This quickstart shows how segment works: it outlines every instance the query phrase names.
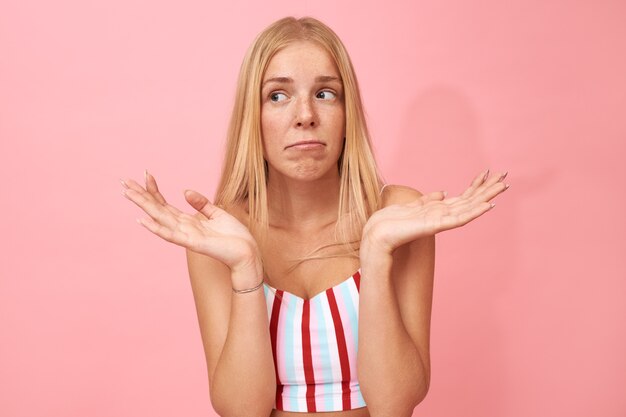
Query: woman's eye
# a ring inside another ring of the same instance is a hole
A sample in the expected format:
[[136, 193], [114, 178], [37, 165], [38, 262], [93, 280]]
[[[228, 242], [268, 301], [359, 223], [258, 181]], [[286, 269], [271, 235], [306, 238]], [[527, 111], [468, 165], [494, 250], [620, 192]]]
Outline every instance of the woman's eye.
[[278, 92], [274, 92], [270, 94], [270, 100], [274, 102], [279, 102], [284, 100], [287, 98], [286, 94]]
[[320, 99], [327, 100], [333, 99], [336, 98], [336, 94], [330, 91], [325, 90], [318, 93], [317, 93], [316, 97]]

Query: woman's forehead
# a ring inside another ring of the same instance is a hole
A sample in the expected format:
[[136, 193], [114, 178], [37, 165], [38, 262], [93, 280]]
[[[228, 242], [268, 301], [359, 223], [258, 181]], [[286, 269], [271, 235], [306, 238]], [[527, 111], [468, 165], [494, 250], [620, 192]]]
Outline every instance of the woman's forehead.
[[336, 63], [329, 52], [324, 48], [316, 43], [308, 41], [297, 41], [288, 45], [277, 52], [270, 60], [264, 75], [264, 81], [273, 78], [279, 78], [283, 77], [290, 78], [297, 76], [309, 75], [313, 77], [331, 77], [340, 78]]

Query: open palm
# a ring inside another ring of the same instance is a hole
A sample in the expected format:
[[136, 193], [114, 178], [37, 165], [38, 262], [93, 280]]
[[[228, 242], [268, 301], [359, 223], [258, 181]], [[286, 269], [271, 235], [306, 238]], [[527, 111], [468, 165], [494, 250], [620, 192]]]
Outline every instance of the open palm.
[[481, 173], [472, 182], [469, 188], [464, 191], [460, 196], [449, 198], [442, 192], [436, 192], [425, 195], [410, 203], [390, 205], [374, 213], [365, 225], [362, 238], [365, 243], [380, 248], [389, 253], [398, 247], [424, 236], [434, 235], [439, 232], [462, 226], [482, 215], [494, 206], [490, 201], [509, 187], [503, 181], [507, 174], [496, 175], [489, 178], [488, 173]]
[[198, 213], [194, 215], [188, 214], [167, 203], [159, 191], [154, 177], [146, 172], [146, 189], [131, 179], [122, 181], [124, 195], [142, 209], [149, 217], [137, 220], [141, 224], [153, 233], [165, 240], [184, 247], [193, 251], [204, 254], [216, 259], [233, 268], [248, 261], [256, 255], [257, 247], [256, 242], [246, 227], [234, 217], [218, 207], [211, 204], [207, 198], [197, 192], [189, 190], [185, 192], [185, 199]]

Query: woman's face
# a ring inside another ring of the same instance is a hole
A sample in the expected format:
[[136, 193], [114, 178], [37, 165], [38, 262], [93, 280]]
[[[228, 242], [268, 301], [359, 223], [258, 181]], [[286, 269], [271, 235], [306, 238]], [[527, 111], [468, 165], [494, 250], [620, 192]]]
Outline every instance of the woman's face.
[[268, 164], [270, 180], [280, 176], [301, 180], [312, 180], [338, 175], [337, 162], [343, 148], [345, 132], [345, 113], [342, 81], [334, 61], [326, 51], [315, 43], [302, 41], [289, 45], [275, 54], [270, 61], [262, 81], [261, 92], [261, 123], [264, 153], [264, 157]]

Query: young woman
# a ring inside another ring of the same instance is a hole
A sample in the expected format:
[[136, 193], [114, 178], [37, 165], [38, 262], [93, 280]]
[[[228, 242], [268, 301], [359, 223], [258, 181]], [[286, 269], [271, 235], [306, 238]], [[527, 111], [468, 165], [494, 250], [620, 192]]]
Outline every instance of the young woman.
[[213, 407], [221, 416], [304, 416], [320, 412], [330, 417], [409, 416], [428, 391], [430, 375], [429, 341], [434, 259], [434, 234], [468, 223], [493, 207], [489, 201], [509, 187], [503, 181], [505, 174], [489, 176], [488, 171], [478, 175], [462, 195], [448, 199], [443, 191], [425, 195], [405, 186], [383, 186], [373, 158], [355, 73], [344, 46], [331, 29], [313, 18], [284, 18], [262, 31], [248, 51], [241, 68], [222, 177], [214, 204], [197, 192], [185, 191], [186, 200], [198, 212], [191, 216], [168, 204], [158, 190], [155, 179], [146, 172], [145, 188], [132, 180], [122, 181], [124, 194], [149, 215], [138, 221], [155, 235], [187, 248], [188, 264], [205, 352]]

